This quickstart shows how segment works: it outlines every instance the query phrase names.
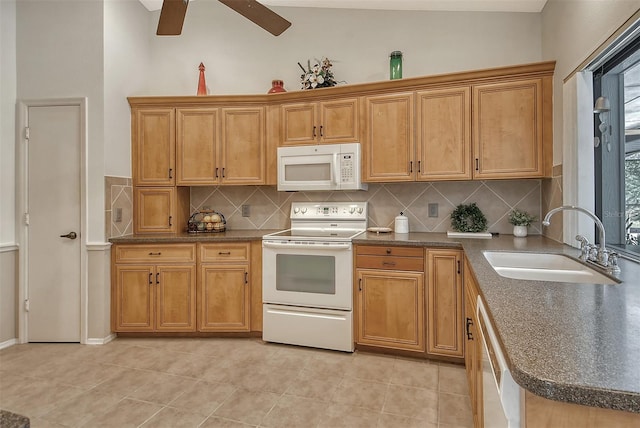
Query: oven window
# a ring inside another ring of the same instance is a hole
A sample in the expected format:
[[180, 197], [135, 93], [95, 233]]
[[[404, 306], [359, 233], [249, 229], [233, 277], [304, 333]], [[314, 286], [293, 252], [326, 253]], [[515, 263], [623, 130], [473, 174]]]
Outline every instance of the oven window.
[[276, 289], [279, 291], [286, 291], [310, 293], [323, 294], [335, 294], [335, 257], [331, 256], [303, 255], [276, 254]]
[[328, 163], [306, 164], [297, 164], [285, 165], [285, 181], [289, 182], [306, 181], [327, 181], [331, 180], [331, 164], [327, 162]]

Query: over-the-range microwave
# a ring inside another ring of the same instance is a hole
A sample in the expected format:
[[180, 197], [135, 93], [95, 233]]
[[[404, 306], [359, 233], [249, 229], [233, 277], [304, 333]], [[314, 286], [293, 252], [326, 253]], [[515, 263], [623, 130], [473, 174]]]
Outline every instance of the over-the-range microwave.
[[367, 185], [361, 183], [361, 156], [360, 143], [346, 143], [342, 144], [330, 144], [303, 146], [281, 147], [277, 148], [278, 191], [309, 191], [332, 190], [367, 190]]

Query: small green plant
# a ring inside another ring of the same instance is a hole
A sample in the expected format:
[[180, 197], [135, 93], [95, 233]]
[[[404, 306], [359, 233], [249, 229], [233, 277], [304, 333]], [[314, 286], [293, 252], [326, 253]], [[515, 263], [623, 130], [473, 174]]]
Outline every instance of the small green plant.
[[538, 219], [537, 218], [524, 211], [521, 211], [516, 208], [512, 210], [509, 214], [509, 223], [515, 226], [529, 226]]
[[451, 225], [454, 230], [458, 232], [471, 232], [475, 233], [479, 232], [483, 232], [487, 230], [487, 222], [486, 218], [480, 209], [475, 203], [473, 203], [466, 205], [462, 204], [457, 206], [451, 215]]

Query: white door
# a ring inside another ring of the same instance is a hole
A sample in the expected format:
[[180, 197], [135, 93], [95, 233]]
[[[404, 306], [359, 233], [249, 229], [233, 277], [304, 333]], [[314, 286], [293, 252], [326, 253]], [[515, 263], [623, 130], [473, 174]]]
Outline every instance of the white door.
[[80, 323], [81, 245], [80, 233], [81, 219], [80, 155], [81, 149], [81, 111], [79, 105], [62, 105], [58, 106], [29, 106], [27, 114], [28, 139], [27, 146], [27, 210], [29, 217], [27, 232], [27, 265], [26, 296], [28, 300], [27, 325], [27, 337], [29, 342], [79, 342], [81, 331]]

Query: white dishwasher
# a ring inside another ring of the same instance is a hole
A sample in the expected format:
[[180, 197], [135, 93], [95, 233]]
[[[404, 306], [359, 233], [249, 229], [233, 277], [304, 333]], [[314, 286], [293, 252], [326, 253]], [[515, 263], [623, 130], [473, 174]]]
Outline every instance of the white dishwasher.
[[482, 372], [483, 394], [483, 419], [485, 428], [521, 428], [521, 413], [520, 409], [522, 389], [516, 384], [511, 375], [495, 334], [492, 328], [483, 303], [479, 295], [477, 301], [477, 315], [482, 346]]

